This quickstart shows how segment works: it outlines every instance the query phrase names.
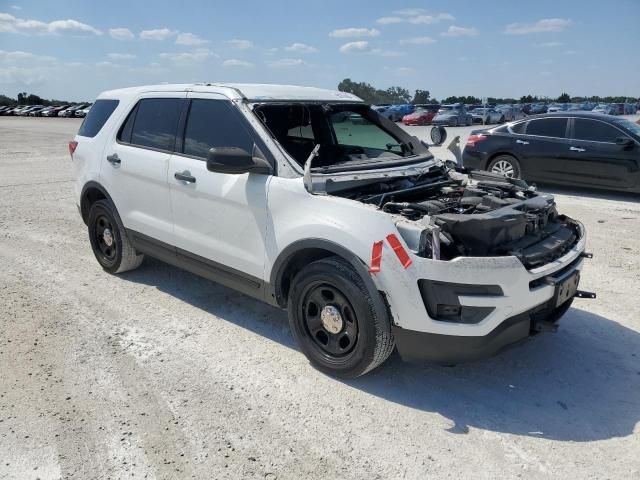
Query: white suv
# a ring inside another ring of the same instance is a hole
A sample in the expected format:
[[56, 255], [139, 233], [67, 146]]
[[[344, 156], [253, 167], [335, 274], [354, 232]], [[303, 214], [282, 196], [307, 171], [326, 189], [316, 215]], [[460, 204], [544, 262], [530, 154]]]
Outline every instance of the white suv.
[[585, 247], [585, 230], [579, 222], [557, 213], [553, 196], [538, 194], [523, 182], [483, 172], [464, 172], [434, 158], [425, 144], [382, 116], [351, 94], [313, 88], [269, 85], [195, 84], [139, 87], [104, 92], [99, 96], [69, 147], [76, 175], [76, 200], [98, 262], [107, 272], [118, 273], [138, 267], [146, 254], [231, 287], [276, 306], [287, 307], [293, 335], [313, 365], [325, 372], [342, 377], [360, 376], [382, 363], [396, 346], [404, 359], [425, 359], [451, 364], [487, 356], [536, 332], [555, 329], [555, 323], [580, 293], [577, 288]]

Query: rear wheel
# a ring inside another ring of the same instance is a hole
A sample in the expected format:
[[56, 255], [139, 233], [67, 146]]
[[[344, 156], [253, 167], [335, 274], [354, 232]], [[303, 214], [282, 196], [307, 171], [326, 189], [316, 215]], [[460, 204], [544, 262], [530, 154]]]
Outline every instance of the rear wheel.
[[499, 155], [490, 161], [487, 170], [494, 173], [497, 173], [509, 178], [521, 178], [521, 169], [519, 163], [516, 158], [510, 155]]
[[452, 118], [450, 122], [450, 126], [452, 127], [456, 127], [458, 124], [458, 119], [456, 118]]
[[389, 317], [387, 311], [376, 308], [376, 303], [361, 278], [349, 263], [337, 257], [329, 257], [309, 264], [294, 277], [288, 299], [289, 322], [293, 335], [304, 354], [315, 367], [327, 374], [343, 378], [352, 378], [365, 374], [380, 365], [392, 352], [394, 344]]
[[98, 200], [91, 207], [88, 219], [88, 233], [93, 252], [103, 269], [111, 273], [120, 273], [137, 268], [143, 261], [144, 255], [137, 252], [130, 242], [120, 219], [112, 204], [106, 200]]

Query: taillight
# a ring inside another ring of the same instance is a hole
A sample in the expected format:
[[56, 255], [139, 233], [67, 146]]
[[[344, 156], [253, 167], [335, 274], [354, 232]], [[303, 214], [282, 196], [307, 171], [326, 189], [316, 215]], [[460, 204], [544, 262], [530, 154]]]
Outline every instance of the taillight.
[[78, 144], [78, 142], [76, 141], [69, 141], [68, 147], [71, 158], [73, 161], [73, 156]]
[[487, 139], [487, 136], [480, 134], [473, 134], [468, 137], [466, 145], [469, 146], [473, 147], [474, 146], [478, 143], [483, 141]]

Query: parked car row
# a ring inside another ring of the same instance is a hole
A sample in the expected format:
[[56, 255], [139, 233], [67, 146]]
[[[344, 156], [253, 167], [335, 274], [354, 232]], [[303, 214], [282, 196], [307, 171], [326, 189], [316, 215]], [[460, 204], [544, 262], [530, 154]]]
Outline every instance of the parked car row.
[[373, 105], [371, 108], [395, 123], [401, 121], [406, 125], [416, 126], [429, 124], [451, 126], [471, 125], [473, 123], [489, 124], [509, 122], [519, 120], [529, 115], [557, 112], [578, 112], [582, 111], [614, 115], [622, 115], [633, 114], [640, 110], [640, 105], [633, 103], [603, 103], [597, 104], [593, 102], [569, 103], [555, 103], [515, 104], [497, 104], [493, 103], [481, 104], [452, 104], [448, 105], [430, 104], [399, 104], [393, 105], [389, 104]]
[[8, 106], [0, 107], [0, 115], [5, 116], [24, 116], [47, 117], [61, 117], [82, 118], [86, 116], [92, 105], [91, 103], [83, 103], [85, 104], [71, 105], [62, 105], [52, 106], [36, 105]]
[[412, 126], [430, 125], [461, 126], [476, 123], [502, 123], [517, 120], [526, 116], [520, 105], [497, 105], [493, 104], [479, 105], [467, 105], [459, 103], [445, 105], [435, 104], [421, 104], [375, 105], [371, 108], [393, 122], [402, 121], [405, 125]]
[[525, 110], [527, 114], [537, 114], [558, 112], [567, 111], [581, 111], [598, 113], [612, 115], [627, 115], [634, 114], [640, 109], [640, 105], [633, 103], [601, 103], [597, 104], [593, 102], [571, 103], [554, 103], [548, 104], [535, 104], [527, 105]]

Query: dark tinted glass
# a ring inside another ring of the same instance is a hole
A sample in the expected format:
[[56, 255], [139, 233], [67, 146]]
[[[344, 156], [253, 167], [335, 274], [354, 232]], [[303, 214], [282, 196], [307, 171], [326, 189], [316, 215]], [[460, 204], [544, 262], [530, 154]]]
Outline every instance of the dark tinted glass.
[[524, 129], [525, 126], [527, 122], [522, 122], [514, 124], [510, 127], [512, 132], [515, 133], [523, 133]]
[[574, 121], [574, 138], [581, 140], [603, 142], [615, 143], [617, 137], [624, 136], [621, 132], [612, 126], [602, 122], [585, 119], [576, 118]]
[[254, 142], [252, 135], [240, 116], [233, 109], [229, 101], [220, 100], [192, 99], [186, 127], [183, 152], [188, 155], [206, 158], [210, 148], [219, 147], [236, 147], [244, 149], [247, 153], [252, 153]]
[[165, 150], [173, 150], [175, 142], [175, 136], [182, 103], [182, 99], [164, 98], [157, 98], [153, 99], [144, 99], [139, 102], [131, 136], [131, 144]]
[[529, 135], [545, 136], [548, 137], [565, 138], [566, 132], [567, 118], [545, 118], [547, 119], [533, 120], [529, 121], [526, 132]]
[[93, 105], [86, 116], [79, 130], [78, 135], [88, 137], [95, 137], [101, 129], [116, 108], [119, 102], [118, 100], [97, 100]]
[[134, 109], [130, 112], [125, 122], [118, 133], [117, 140], [126, 143], [131, 143], [131, 137], [133, 129], [133, 126], [136, 116], [138, 105], [136, 105]]

